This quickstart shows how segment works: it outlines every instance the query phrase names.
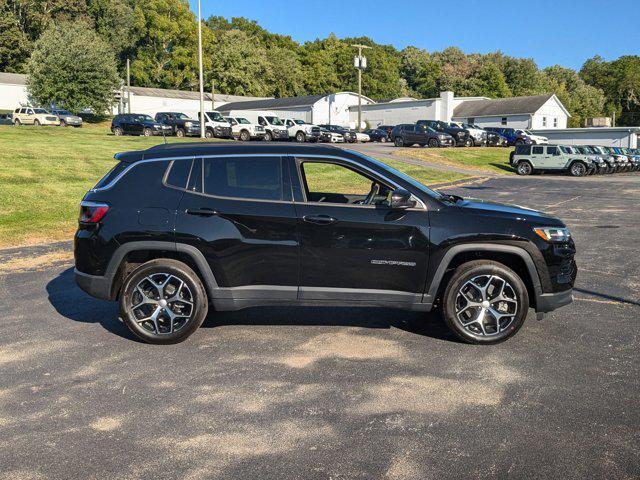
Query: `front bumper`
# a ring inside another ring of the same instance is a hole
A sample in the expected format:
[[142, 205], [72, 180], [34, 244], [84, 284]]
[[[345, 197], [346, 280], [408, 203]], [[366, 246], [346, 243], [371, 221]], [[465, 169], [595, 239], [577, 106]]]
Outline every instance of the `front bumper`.
[[289, 135], [287, 130], [272, 130], [271, 133], [274, 140], [287, 140], [289, 139]]
[[217, 138], [233, 138], [233, 132], [231, 127], [223, 127], [217, 126], [213, 128], [214, 137]]

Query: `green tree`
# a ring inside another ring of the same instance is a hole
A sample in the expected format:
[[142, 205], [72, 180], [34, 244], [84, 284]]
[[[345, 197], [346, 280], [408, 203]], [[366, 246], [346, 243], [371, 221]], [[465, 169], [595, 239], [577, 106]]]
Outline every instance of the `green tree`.
[[478, 72], [473, 77], [471, 90], [475, 96], [484, 96], [492, 98], [500, 98], [512, 96], [511, 91], [502, 72], [496, 64], [492, 62], [486, 62], [480, 65]]
[[35, 44], [33, 52], [27, 65], [28, 81], [28, 92], [35, 101], [44, 106], [55, 104], [76, 112], [88, 108], [97, 114], [104, 114], [114, 104], [114, 92], [120, 85], [115, 59], [110, 46], [83, 22], [78, 21], [71, 23], [60, 23], [49, 27]]
[[111, 45], [117, 57], [121, 70], [123, 70], [127, 54], [131, 54], [131, 51], [137, 40], [134, 30], [135, 24], [135, 19], [134, 10], [126, 0], [87, 0], [88, 8], [88, 13], [94, 24], [96, 32]]

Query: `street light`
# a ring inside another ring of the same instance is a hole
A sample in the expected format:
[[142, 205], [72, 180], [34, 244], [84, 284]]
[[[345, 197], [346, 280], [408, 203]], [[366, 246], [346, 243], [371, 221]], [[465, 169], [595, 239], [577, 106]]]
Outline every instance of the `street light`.
[[367, 67], [367, 59], [362, 54], [362, 49], [371, 49], [372, 47], [364, 45], [358, 44], [354, 44], [350, 46], [358, 49], [358, 55], [354, 59], [354, 65], [358, 72], [358, 118], [357, 131], [360, 132], [361, 130], [361, 113], [362, 96], [361, 92], [362, 88], [362, 70]]
[[204, 97], [203, 74], [202, 46], [202, 31], [201, 8], [201, 2], [202, 1], [198, 0], [198, 51], [199, 73], [199, 82], [200, 104], [200, 137], [205, 139], [204, 105]]

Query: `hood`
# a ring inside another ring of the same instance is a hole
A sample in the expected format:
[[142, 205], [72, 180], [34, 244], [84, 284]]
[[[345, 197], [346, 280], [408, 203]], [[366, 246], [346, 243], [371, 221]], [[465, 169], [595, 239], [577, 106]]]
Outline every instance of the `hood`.
[[516, 205], [512, 205], [495, 202], [469, 198], [465, 198], [457, 202], [457, 206], [472, 213], [506, 216], [515, 216], [523, 220], [542, 220], [551, 226], [564, 226], [563, 222], [557, 218], [544, 212]]

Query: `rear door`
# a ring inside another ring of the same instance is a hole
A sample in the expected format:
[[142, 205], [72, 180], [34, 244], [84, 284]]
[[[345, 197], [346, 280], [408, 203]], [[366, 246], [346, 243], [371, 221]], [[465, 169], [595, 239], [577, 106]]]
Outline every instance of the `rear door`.
[[214, 274], [222, 295], [233, 299], [261, 299], [272, 300], [293, 299], [297, 297], [299, 251], [295, 210], [291, 197], [289, 173], [283, 166], [282, 157], [272, 155], [237, 155], [195, 159], [188, 186], [178, 209], [176, 242], [193, 245], [203, 253]]
[[546, 158], [545, 157], [544, 147], [540, 146], [532, 146], [531, 153], [531, 162], [534, 168], [544, 169], [547, 168], [545, 165]]
[[427, 271], [428, 253], [428, 213], [423, 207], [405, 210], [391, 210], [388, 205], [389, 193], [396, 187], [391, 182], [345, 159], [300, 157], [291, 160], [292, 176], [298, 219], [301, 251], [300, 298], [304, 300], [338, 300], [375, 303], [396, 302], [413, 303], [421, 301]]

